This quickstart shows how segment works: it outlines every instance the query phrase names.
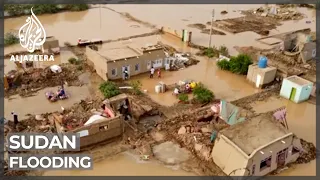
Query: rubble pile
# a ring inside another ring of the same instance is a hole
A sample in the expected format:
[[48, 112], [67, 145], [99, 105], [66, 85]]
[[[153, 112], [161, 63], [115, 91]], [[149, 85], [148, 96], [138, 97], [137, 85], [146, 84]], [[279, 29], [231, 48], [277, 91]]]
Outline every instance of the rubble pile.
[[8, 121], [8, 123], [4, 128], [4, 132], [5, 136], [9, 133], [17, 132], [26, 133], [30, 132], [35, 133], [51, 133], [55, 132], [54, 126], [52, 121], [47, 117], [49, 117], [49, 113], [45, 113], [47, 114], [39, 115], [31, 115], [26, 119], [21, 121], [17, 124], [15, 129], [14, 130], [14, 125], [12, 121]]
[[276, 12], [272, 12], [272, 8], [270, 7], [268, 7], [264, 6], [266, 7], [261, 7], [257, 9], [252, 10], [242, 11], [242, 14], [248, 15], [252, 15], [268, 17], [272, 18], [276, 20], [280, 20], [284, 21], [291, 20], [300, 20], [304, 18], [304, 16], [303, 14], [299, 12], [286, 7], [282, 7], [276, 8]]
[[300, 141], [302, 145], [302, 147], [304, 150], [304, 152], [301, 152], [300, 156], [297, 160], [296, 163], [300, 164], [307, 163], [308, 163], [313, 160], [316, 159], [317, 155], [317, 150], [313, 143], [308, 142], [302, 139]]
[[213, 144], [210, 137], [214, 131], [219, 131], [224, 128], [228, 126], [225, 122], [221, 120], [214, 114], [210, 108], [204, 107], [193, 111], [189, 111], [189, 113], [168, 119], [158, 124], [157, 129], [160, 131], [166, 129], [167, 134], [166, 136], [178, 142], [182, 146], [188, 149], [203, 160], [208, 161], [210, 160], [211, 151]]
[[[282, 24], [278, 21], [275, 21], [274, 18], [269, 17], [265, 17], [253, 15], [246, 15], [248, 16], [221, 20], [218, 20], [213, 23], [213, 26], [222, 30], [232, 33], [236, 34], [238, 33], [251, 31], [261, 35], [268, 35], [270, 30], [276, 29], [277, 26]], [[211, 24], [210, 20], [207, 24]]]
[[252, 95], [241, 98], [231, 102], [231, 104], [232, 104], [239, 107], [243, 108], [247, 110], [252, 110], [252, 107], [249, 105], [253, 102], [260, 101], [265, 101], [270, 97], [276, 97], [280, 94], [279, 93], [281, 86], [278, 84], [271, 88], [262, 92], [257, 93]]
[[22, 96], [27, 96], [37, 91], [46, 87], [52, 87], [59, 86], [66, 83], [72, 86], [76, 86], [81, 84], [78, 77], [84, 71], [78, 69], [73, 65], [65, 64], [61, 65], [62, 73], [55, 73], [51, 71], [50, 66], [44, 69], [40, 68], [31, 68], [24, 71], [15, 71], [9, 72], [10, 76], [8, 76], [8, 81], [14, 86], [5, 92], [5, 96], [9, 96], [19, 94]]
[[[198, 23], [194, 24], [189, 24], [188, 27], [195, 28], [201, 30], [201, 33], [208, 34], [210, 34], [210, 28], [207, 28], [207, 25], [209, 25], [211, 25], [211, 21], [210, 23], [209, 21], [206, 26], [205, 24]], [[215, 29], [212, 29], [211, 32], [212, 35], [227, 35], [223, 32]]]
[[62, 123], [63, 127], [67, 129], [67, 130], [71, 130], [75, 128], [83, 126], [90, 117], [96, 112], [97, 112], [97, 109], [100, 109], [102, 103], [102, 99], [98, 99], [90, 100], [92, 99], [88, 99], [84, 100], [81, 100], [80, 103], [78, 103], [74, 105], [70, 108], [66, 109], [61, 115], [62, 115]]

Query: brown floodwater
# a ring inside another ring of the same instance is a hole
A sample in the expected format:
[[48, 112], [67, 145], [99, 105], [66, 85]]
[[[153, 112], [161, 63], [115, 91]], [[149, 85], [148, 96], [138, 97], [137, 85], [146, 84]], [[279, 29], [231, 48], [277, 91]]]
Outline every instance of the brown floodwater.
[[[216, 98], [225, 99], [230, 101], [250, 95], [259, 92], [260, 90], [255, 88], [247, 81], [245, 76], [241, 76], [225, 71], [220, 70], [216, 65], [216, 60], [203, 57], [196, 57], [200, 62], [196, 65], [177, 71], [162, 71], [162, 75], [161, 79], [156, 78], [150, 79], [148, 73], [136, 76], [131, 78], [131, 80], [139, 80], [142, 84], [142, 90], [147, 90], [147, 94], [153, 99], [157, 102], [163, 105], [170, 106], [177, 102], [177, 100], [172, 94], [172, 92], [167, 92], [163, 94], [155, 94], [155, 86], [161, 81], [168, 85], [171, 84], [178, 83], [179, 81], [189, 79], [201, 82], [213, 91], [216, 97]], [[160, 41], [173, 47], [182, 52], [190, 53], [194, 55], [198, 50], [190, 48], [181, 42], [177, 41], [177, 38], [173, 37], [169, 35], [154, 35], [156, 36], [151, 36], [134, 39], [122, 42], [117, 42], [104, 44], [102, 48], [119, 47], [132, 44], [136, 46], [144, 46], [150, 44], [154, 44]]]
[[[80, 38], [85, 39], [100, 38], [104, 40], [109, 39], [115, 39], [150, 32], [152, 29], [145, 27], [127, 19], [118, 14], [107, 9], [101, 9], [101, 22], [100, 19], [100, 9], [89, 9], [91, 10], [80, 12], [66, 12], [49, 15], [42, 15], [38, 17], [44, 26], [48, 36], [54, 36], [60, 40], [60, 45], [67, 41], [73, 44]], [[211, 10], [215, 8], [215, 20], [229, 18], [241, 16], [239, 10], [244, 10], [259, 7], [262, 5], [219, 5], [103, 5], [120, 12], [127, 12], [138, 19], [156, 25], [157, 27], [166, 26], [179, 30], [184, 28], [193, 31], [193, 37], [192, 41], [197, 44], [207, 46], [209, 41], [209, 35], [203, 34], [199, 30], [187, 27], [188, 24], [199, 23], [205, 23], [211, 19]], [[244, 77], [232, 74], [228, 72], [217, 69], [214, 60], [200, 57], [198, 57], [200, 62], [197, 66], [193, 66], [176, 72], [162, 72], [162, 79], [149, 79], [147, 74], [131, 78], [138, 79], [143, 83], [143, 89], [148, 90], [148, 94], [155, 100], [164, 105], [171, 105], [177, 101], [169, 92], [162, 94], [157, 94], [153, 91], [155, 86], [160, 80], [167, 84], [174, 83], [180, 80], [191, 79], [202, 82], [214, 92], [217, 98], [232, 100], [237, 99], [260, 91], [253, 87], [246, 81]], [[139, 162], [124, 154], [123, 153], [95, 164], [93, 171], [49, 171], [44, 175], [106, 175], [184, 175], [188, 176], [193, 174], [180, 170], [174, 170], [152, 161], [146, 164]], [[298, 104], [288, 103], [284, 100], [275, 100], [266, 105], [257, 104], [256, 111], [264, 111], [269, 108], [275, 108], [283, 105], [287, 105], [288, 113], [288, 121], [290, 129], [300, 137], [315, 143], [315, 106], [307, 103]], [[23, 99], [19, 98], [10, 101], [6, 100], [5, 112], [6, 116], [13, 110], [24, 113], [46, 112], [60, 109], [60, 104], [51, 104], [44, 98], [44, 91], [37, 96]], [[227, 32], [225, 36], [212, 35], [212, 44], [216, 46], [224, 45], [228, 47], [230, 54], [234, 55], [237, 52], [232, 48], [235, 46], [254, 46], [264, 48], [268, 48], [254, 40], [261, 36], [252, 32], [245, 32], [234, 35]], [[195, 54], [197, 50], [192, 49], [173, 38], [169, 36], [154, 36], [111, 44], [105, 46], [123, 45], [133, 43], [137, 43], [143, 45], [152, 44], [159, 40], [176, 48], [180, 51]], [[315, 17], [312, 12], [303, 8], [298, 9], [308, 15], [305, 19], [298, 21], [289, 21], [285, 22], [275, 30], [271, 31], [271, 34], [285, 32], [293, 29], [310, 28], [315, 31]], [[308, 164], [295, 166], [294, 168], [281, 172], [280, 175], [292, 176], [295, 175], [315, 175], [315, 160]], [[24, 24], [26, 17], [5, 19], [5, 32], [16, 31]], [[73, 97], [80, 97], [80, 93], [86, 94], [86, 87], [81, 87], [84, 89], [76, 89], [72, 90]], [[22, 50], [20, 45], [5, 47], [5, 53]], [[32, 105], [36, 101], [45, 103], [45, 105]], [[225, 15], [219, 14], [223, 9], [229, 12]], [[306, 24], [306, 20], [312, 20], [310, 24]], [[68, 103], [67, 101], [60, 101], [60, 103]]]
[[125, 153], [121, 153], [106, 159], [100, 162], [94, 163], [93, 170], [69, 170], [51, 171], [47, 171], [42, 175], [47, 176], [195, 176], [195, 174], [179, 169], [179, 167], [175, 167], [165, 166], [154, 160], [147, 161], [143, 161], [139, 160], [140, 156], [126, 152]]
[[89, 90], [87, 86], [75, 87], [77, 86], [72, 86], [68, 87], [65, 87], [66, 93], [70, 96], [68, 99], [55, 102], [50, 102], [46, 99], [45, 92], [50, 91], [56, 92], [59, 87], [46, 88], [37, 92], [35, 96], [25, 98], [21, 98], [19, 95], [11, 96], [10, 99], [4, 98], [4, 114], [7, 119], [10, 120], [12, 119], [10, 113], [13, 111], [18, 114], [20, 119], [26, 118], [26, 114], [40, 114], [49, 112], [60, 111], [62, 107], [66, 108], [71, 106], [75, 103], [81, 102], [80, 100], [84, 99], [90, 95]]
[[[211, 13], [213, 8], [215, 11], [215, 20], [219, 20], [231, 18], [235, 18], [241, 16], [240, 11], [260, 7], [265, 5], [259, 4], [252, 5], [246, 4], [218, 4], [196, 5], [191, 5], [104, 5], [106, 6], [120, 12], [127, 12], [138, 19], [156, 25], [157, 27], [166, 26], [179, 30], [182, 29], [186, 29], [192, 31], [192, 39], [193, 43], [205, 46], [208, 46], [209, 42], [209, 35], [201, 33], [198, 29], [188, 27], [189, 24], [200, 23], [204, 24], [211, 20]], [[235, 34], [225, 32], [226, 36], [216, 35], [212, 35], [212, 45], [218, 46], [225, 45], [229, 50], [231, 55], [237, 54], [236, 50], [232, 47], [237, 46], [253, 46], [263, 48], [269, 47], [256, 41], [255, 39], [261, 37], [261, 36], [253, 32], [246, 32]], [[306, 15], [305, 19], [297, 21], [287, 21], [283, 23], [283, 25], [277, 27], [277, 29], [270, 32], [270, 34], [280, 33], [290, 31], [295, 27], [294, 29], [311, 28], [314, 32], [316, 28], [314, 11], [304, 8], [295, 8]], [[220, 14], [222, 10], [226, 10], [229, 14]], [[305, 22], [309, 20], [313, 21], [309, 24]]]
[[[114, 12], [107, 9], [101, 9], [101, 14], [99, 9], [95, 8], [86, 11], [76, 12], [66, 12], [54, 14], [42, 15], [37, 16], [44, 28], [46, 32], [47, 36], [54, 36], [58, 39], [61, 46], [63, 46], [64, 42], [68, 42], [72, 44], [77, 44], [78, 38], [85, 39], [101, 39], [103, 40], [114, 39], [146, 33], [152, 31], [152, 29], [142, 26], [123, 17], [117, 13]], [[11, 18], [5, 19], [4, 24], [4, 32], [17, 32], [21, 26], [25, 23], [27, 16], [21, 16], [23, 17]]]

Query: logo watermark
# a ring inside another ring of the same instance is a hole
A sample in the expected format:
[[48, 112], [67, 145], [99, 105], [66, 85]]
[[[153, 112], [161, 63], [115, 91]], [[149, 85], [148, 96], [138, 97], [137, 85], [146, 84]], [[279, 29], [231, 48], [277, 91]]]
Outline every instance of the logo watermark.
[[[54, 134], [30, 133], [11, 133], [7, 135], [8, 141], [8, 151], [10, 152], [8, 155], [8, 166], [9, 170], [24, 170], [47, 169], [92, 169], [92, 158], [90, 155], [82, 154], [62, 154], [60, 153], [64, 151], [80, 151], [80, 137], [78, 133]], [[43, 154], [25, 154], [19, 153], [15, 154], [11, 152], [24, 151], [36, 151], [34, 150], [44, 152], [49, 151]], [[51, 151], [60, 152], [56, 154]]]
[[[31, 7], [31, 16], [26, 19], [26, 23], [19, 29], [19, 33], [18, 33], [20, 41], [20, 45], [30, 53], [34, 53], [37, 49], [42, 48], [46, 40], [47, 36], [46, 37], [46, 32], [42, 24], [35, 14], [32, 9]], [[21, 62], [26, 61], [54, 61], [54, 56], [52, 55], [28, 54], [30, 55], [12, 55], [10, 59], [10, 61], [17, 61]]]

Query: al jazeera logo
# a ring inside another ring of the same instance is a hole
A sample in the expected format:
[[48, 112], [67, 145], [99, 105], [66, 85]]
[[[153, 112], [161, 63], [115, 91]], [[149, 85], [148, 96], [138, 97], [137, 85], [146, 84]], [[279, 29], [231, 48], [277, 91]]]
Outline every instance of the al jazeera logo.
[[26, 19], [26, 23], [19, 29], [19, 37], [21, 46], [27, 50], [30, 54], [18, 55], [12, 55], [10, 59], [10, 61], [17, 61], [21, 62], [26, 61], [54, 61], [54, 55], [36, 54], [35, 53], [36, 50], [40, 50], [45, 42], [46, 40], [46, 33], [44, 27], [36, 16], [31, 7], [31, 16]]

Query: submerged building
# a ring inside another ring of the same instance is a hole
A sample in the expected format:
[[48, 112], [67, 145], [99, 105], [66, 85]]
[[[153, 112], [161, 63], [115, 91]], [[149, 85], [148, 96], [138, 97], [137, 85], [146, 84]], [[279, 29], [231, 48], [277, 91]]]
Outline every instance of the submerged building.
[[296, 161], [299, 156], [299, 153], [302, 148], [300, 141], [293, 133], [288, 131], [282, 124], [276, 121], [272, 115], [264, 114], [242, 122], [238, 123], [220, 131], [213, 147], [212, 154], [213, 161], [221, 168], [224, 173], [231, 176], [264, 176], [280, 167], [284, 166], [289, 163]]
[[285, 78], [282, 83], [282, 86], [280, 92], [280, 96], [281, 96], [292, 101], [296, 103], [299, 103], [305, 101], [309, 99], [313, 89], [314, 89], [313, 83], [298, 76], [290, 76], [292, 77]]

